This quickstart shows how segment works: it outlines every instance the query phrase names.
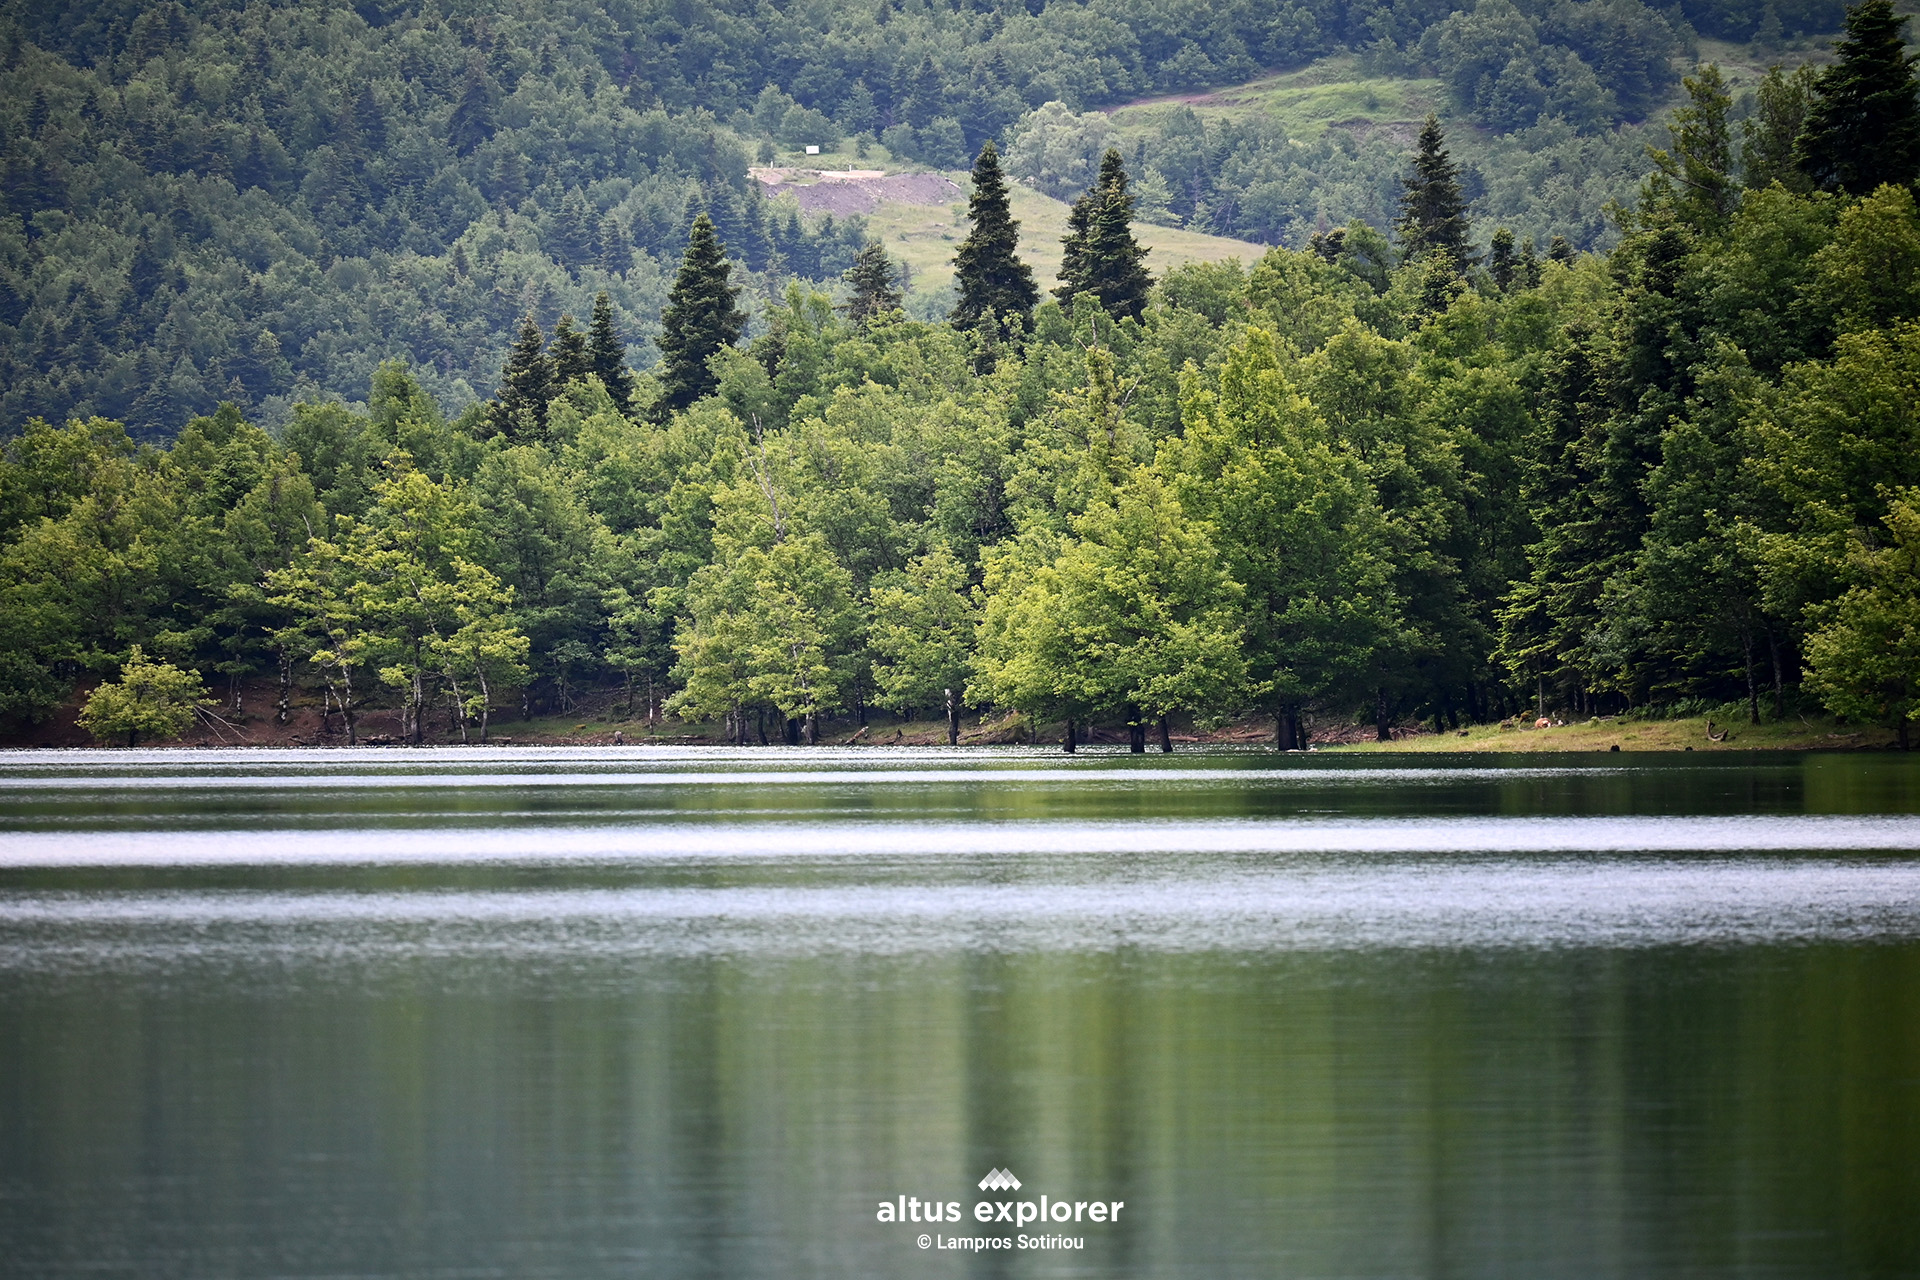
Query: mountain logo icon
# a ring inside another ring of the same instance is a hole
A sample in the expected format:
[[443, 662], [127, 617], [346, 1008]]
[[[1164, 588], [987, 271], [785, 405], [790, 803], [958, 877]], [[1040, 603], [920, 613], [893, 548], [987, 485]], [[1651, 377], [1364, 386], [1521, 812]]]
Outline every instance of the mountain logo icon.
[[988, 1173], [978, 1184], [980, 1190], [1018, 1190], [1022, 1184], [1009, 1170], [996, 1168]]

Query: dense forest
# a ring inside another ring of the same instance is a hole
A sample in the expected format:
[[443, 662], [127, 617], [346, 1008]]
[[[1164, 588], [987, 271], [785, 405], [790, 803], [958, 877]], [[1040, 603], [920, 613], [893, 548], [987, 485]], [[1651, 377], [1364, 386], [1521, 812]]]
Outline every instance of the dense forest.
[[[8, 122], [10, 318], [49, 365], [14, 365], [5, 390], [23, 423], [0, 456], [0, 711], [30, 721], [102, 680], [87, 708], [102, 732], [161, 732], [204, 680], [279, 677], [281, 704], [321, 696], [343, 735], [366, 705], [399, 706], [410, 737], [485, 736], [489, 715], [563, 711], [615, 688], [628, 707], [797, 740], [875, 708], [1130, 726], [1137, 747], [1172, 723], [1271, 715], [1280, 746], [1301, 746], [1313, 717], [1468, 719], [1740, 700], [1753, 720], [1813, 707], [1902, 729], [1920, 710], [1920, 213], [1920, 102], [1902, 21], [1886, 0], [1862, 0], [1826, 71], [1772, 74], [1744, 110], [1711, 64], [1694, 68], [1606, 253], [1482, 223], [1439, 118], [1398, 161], [1392, 225], [1353, 221], [1256, 261], [1150, 272], [1130, 229], [1154, 170], [1115, 146], [1084, 179], [1059, 288], [1047, 294], [1019, 259], [998, 149], [981, 137], [952, 321], [909, 321], [885, 253], [853, 227], [810, 226], [756, 203], [738, 175], [767, 84], [848, 127], [912, 128], [916, 69], [939, 68], [944, 103], [983, 85], [1075, 106], [1171, 85], [1168, 59], [1277, 62], [1272, 7], [828, 10], [838, 81], [806, 57], [823, 28], [732, 18], [584, 8], [565, 24], [394, 7], [94, 10], [55, 32], [17, 16], [8, 58], [50, 87]], [[1282, 5], [1291, 28], [1406, 58], [1510, 14], [1525, 20], [1542, 62], [1570, 75], [1584, 9], [1630, 12], [1646, 31], [1742, 22], [1729, 5], [1643, 17], [1633, 0], [1527, 7], [1486, 0], [1469, 15], [1418, 5]], [[364, 402], [323, 397], [279, 337], [301, 323], [332, 342], [330, 376], [365, 360]], [[1776, 28], [1838, 21], [1822, 7], [1767, 6]], [[399, 81], [340, 79], [360, 54], [391, 66]], [[40, 414], [52, 368], [81, 412]], [[1459, 90], [1462, 116], [1494, 109], [1477, 80]], [[483, 378], [488, 400], [463, 400], [447, 380]], [[487, 188], [505, 172], [528, 192], [518, 203]], [[108, 380], [138, 394], [111, 418]], [[642, 281], [658, 321], [636, 326]]]
[[[1244, 0], [1207, 6], [1183, 0], [929, 4], [924, 0], [778, 5], [761, 0], [464, 3], [86, 0], [58, 6], [6, 0], [0, 17], [0, 423], [106, 415], [156, 443], [225, 400], [277, 430], [297, 400], [362, 402], [376, 366], [397, 357], [450, 413], [487, 396], [521, 314], [580, 316], [604, 289], [643, 369], [692, 214], [706, 208], [741, 266], [755, 319], [792, 278], [830, 290], [860, 244], [862, 228], [804, 219], [790, 203], [763, 201], [748, 164], [803, 142], [884, 148], [898, 161], [965, 169], [988, 136], [1008, 147], [1012, 172], [1071, 200], [1110, 143], [1087, 114], [1141, 95], [1190, 90], [1347, 51], [1384, 75], [1445, 71], [1464, 187], [1482, 220], [1592, 250], [1612, 243], [1606, 203], [1630, 198], [1654, 124], [1699, 33], [1784, 43], [1839, 27], [1833, 0], [1773, 0], [1764, 7], [1700, 0], [1657, 11], [1635, 0], [1486, 0], [1468, 13], [1446, 0]], [[1406, 139], [1338, 132], [1299, 146], [1268, 122], [1212, 124], [1176, 111], [1123, 139], [1143, 217], [1297, 249], [1311, 233], [1359, 219], [1387, 227]], [[1043, 160], [1065, 153], [1083, 168], [1063, 181]]]

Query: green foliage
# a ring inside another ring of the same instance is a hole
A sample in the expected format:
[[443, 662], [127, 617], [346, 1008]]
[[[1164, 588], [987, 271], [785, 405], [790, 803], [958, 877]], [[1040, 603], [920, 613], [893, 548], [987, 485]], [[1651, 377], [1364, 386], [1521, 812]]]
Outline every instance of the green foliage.
[[1885, 546], [1864, 540], [1855, 544], [1853, 560], [1859, 582], [1817, 615], [1825, 624], [1807, 638], [1808, 683], [1832, 712], [1861, 723], [1894, 723], [1906, 745], [1909, 724], [1920, 718], [1920, 504], [1920, 493], [1905, 487], [1892, 498], [1884, 523], [1887, 535]]
[[1039, 298], [1030, 268], [1016, 256], [1019, 223], [1011, 217], [1009, 196], [994, 142], [988, 141], [980, 152], [973, 169], [973, 186], [968, 213], [973, 226], [954, 258], [958, 297], [951, 319], [957, 328], [980, 329], [993, 336], [1001, 336], [1014, 325], [1025, 327]]
[[178, 668], [168, 663], [149, 661], [137, 644], [130, 649], [117, 682], [104, 682], [91, 693], [78, 717], [78, 724], [100, 739], [126, 734], [126, 746], [136, 746], [141, 735], [162, 739], [176, 737], [192, 724], [200, 708], [213, 706], [198, 672]]
[[871, 240], [857, 254], [853, 265], [843, 276], [850, 293], [845, 308], [850, 323], [863, 323], [899, 310], [903, 300], [896, 268], [880, 241]]
[[1920, 175], [1920, 82], [1913, 73], [1914, 56], [1907, 54], [1904, 33], [1907, 18], [1895, 15], [1890, 0], [1863, 0], [1847, 10], [1847, 36], [1836, 46], [1837, 62], [1818, 73], [1795, 156], [1799, 168], [1817, 188], [1865, 196], [1884, 184], [1909, 185]]
[[1432, 255], [1442, 255], [1460, 268], [1471, 260], [1466, 204], [1460, 189], [1458, 170], [1444, 144], [1444, 137], [1436, 116], [1428, 115], [1419, 136], [1411, 175], [1403, 180], [1404, 191], [1395, 225], [1403, 255], [1410, 260]]
[[660, 413], [684, 409], [717, 387], [717, 377], [709, 367], [710, 359], [739, 340], [746, 320], [736, 301], [740, 288], [730, 283], [731, 267], [710, 218], [704, 212], [693, 221], [682, 263], [662, 318], [662, 333], [657, 341], [664, 359], [660, 376], [661, 396], [655, 408]]
[[1062, 285], [1055, 293], [1065, 304], [1081, 293], [1090, 294], [1112, 317], [1139, 319], [1147, 303], [1152, 280], [1145, 265], [1146, 252], [1133, 237], [1131, 226], [1133, 202], [1120, 152], [1110, 149], [1103, 159], [1098, 179], [1074, 206], [1069, 219], [1070, 233], [1064, 242]]

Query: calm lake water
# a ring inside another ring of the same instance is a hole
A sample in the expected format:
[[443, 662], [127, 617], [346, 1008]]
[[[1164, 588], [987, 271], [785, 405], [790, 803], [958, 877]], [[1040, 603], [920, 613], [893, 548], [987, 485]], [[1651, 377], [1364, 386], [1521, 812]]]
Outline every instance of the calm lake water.
[[[275, 1277], [1920, 1277], [1920, 764], [1893, 755], [1451, 758], [943, 751], [627, 750], [0, 753], [0, 1273], [10, 1276]], [[1067, 1223], [1022, 1223], [1044, 1197], [1069, 1206]], [[1011, 1171], [1020, 1189], [980, 1189], [992, 1170]]]

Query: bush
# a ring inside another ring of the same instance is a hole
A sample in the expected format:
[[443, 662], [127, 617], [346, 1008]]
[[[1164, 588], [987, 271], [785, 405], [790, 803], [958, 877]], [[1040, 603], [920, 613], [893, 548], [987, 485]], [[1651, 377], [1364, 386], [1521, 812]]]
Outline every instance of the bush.
[[168, 663], [147, 662], [139, 646], [134, 646], [122, 668], [121, 680], [96, 687], [77, 719], [79, 724], [95, 737], [103, 740], [125, 733], [127, 747], [135, 746], [142, 734], [160, 738], [176, 737], [192, 723], [199, 708], [213, 704], [197, 671], [182, 670]]

